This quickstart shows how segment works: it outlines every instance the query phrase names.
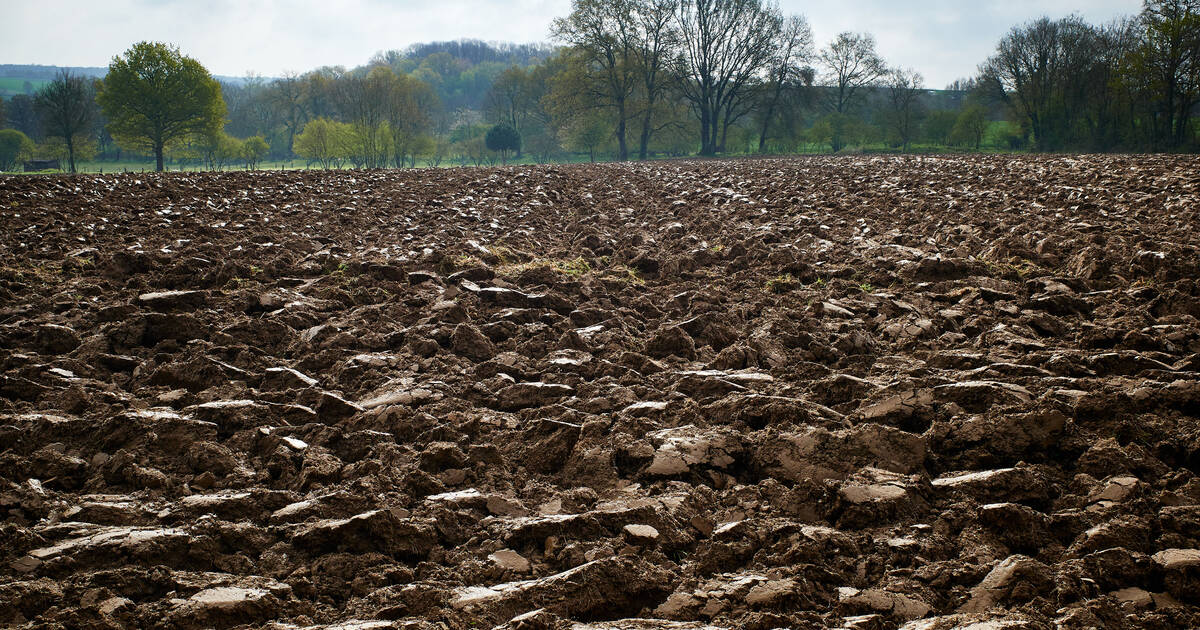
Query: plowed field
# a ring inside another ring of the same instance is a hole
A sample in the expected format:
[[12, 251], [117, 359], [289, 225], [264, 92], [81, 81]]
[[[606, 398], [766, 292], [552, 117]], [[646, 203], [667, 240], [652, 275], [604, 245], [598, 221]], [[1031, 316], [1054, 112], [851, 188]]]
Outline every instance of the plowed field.
[[444, 170], [136, 175], [0, 178], [0, 625], [42, 628], [309, 628], [709, 629], [1196, 628], [1200, 618], [1200, 158], [1114, 157], [857, 157]]

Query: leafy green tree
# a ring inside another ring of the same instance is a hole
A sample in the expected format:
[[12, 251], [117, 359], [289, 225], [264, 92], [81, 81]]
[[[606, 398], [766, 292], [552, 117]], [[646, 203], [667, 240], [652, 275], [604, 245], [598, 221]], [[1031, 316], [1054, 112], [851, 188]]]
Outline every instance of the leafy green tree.
[[318, 118], [308, 122], [303, 128], [302, 132], [296, 136], [294, 147], [297, 154], [311, 161], [317, 162], [325, 169], [340, 167], [345, 159], [349, 156], [352, 132], [351, 125], [323, 118]]
[[119, 142], [127, 147], [147, 150], [155, 155], [157, 171], [164, 170], [164, 149], [189, 137], [209, 132], [222, 125], [226, 111], [220, 86], [199, 62], [183, 55], [174, 47], [163, 43], [140, 42], [112, 60], [106, 77], [99, 85], [97, 99], [108, 122], [108, 129]]
[[87, 136], [91, 134], [95, 125], [95, 89], [92, 81], [64, 70], [55, 79], [38, 90], [34, 102], [45, 133], [48, 137], [61, 139], [65, 148], [65, 154], [71, 174], [76, 172], [76, 147], [78, 143], [87, 141]]
[[34, 98], [25, 94], [17, 94], [10, 99], [6, 106], [8, 125], [12, 128], [20, 131], [32, 140], [37, 141], [41, 139], [41, 124], [34, 105]]
[[214, 130], [213, 132], [204, 134], [197, 139], [192, 146], [194, 152], [194, 156], [199, 158], [210, 170], [218, 171], [223, 169], [225, 165], [240, 157], [243, 149], [241, 141], [220, 130]]
[[506, 162], [507, 155], [509, 151], [518, 152], [521, 145], [521, 136], [512, 126], [502, 123], [492, 127], [487, 133], [485, 139], [486, 146], [489, 150], [501, 152], [502, 162]]
[[0, 133], [0, 171], [11, 171], [16, 169], [20, 162], [31, 154], [34, 148], [33, 142], [22, 132], [14, 129], [2, 129]]
[[258, 164], [266, 157], [270, 150], [270, 146], [266, 140], [261, 136], [253, 136], [242, 141], [241, 151], [241, 155], [245, 162], [248, 170], [256, 169]]
[[5, 104], [4, 100], [0, 97], [0, 128], [4, 128], [7, 123], [7, 113]]
[[615, 123], [614, 136], [618, 143], [619, 160], [628, 160], [627, 127], [630, 116], [630, 102], [638, 83], [638, 77], [635, 51], [633, 3], [628, 0], [572, 0], [572, 11], [567, 17], [556, 19], [552, 26], [552, 35], [558, 40], [574, 48], [584, 61], [581, 67], [587, 70], [581, 88], [585, 89], [594, 103], [613, 109]]
[[937, 110], [931, 112], [926, 116], [923, 127], [925, 139], [935, 145], [946, 146], [950, 144], [953, 131], [959, 114], [951, 110]]
[[596, 151], [612, 138], [611, 128], [608, 123], [599, 112], [594, 112], [590, 115], [579, 116], [572, 119], [569, 125], [564, 128], [565, 144], [571, 149], [587, 153], [591, 162], [595, 161]]
[[489, 159], [485, 139], [488, 129], [485, 125], [460, 125], [450, 133], [451, 151], [455, 154], [455, 158], [463, 167], [472, 162], [477, 166], [481, 165]]
[[1127, 60], [1127, 73], [1135, 84], [1146, 87], [1155, 144], [1161, 148], [1182, 147], [1192, 130], [1191, 119], [1200, 100], [1200, 0], [1145, 0], [1141, 18], [1144, 34], [1142, 43]]
[[988, 127], [988, 122], [985, 108], [977, 104], [972, 104], [965, 108], [959, 115], [951, 133], [951, 143], [972, 147], [975, 151], [980, 149]]

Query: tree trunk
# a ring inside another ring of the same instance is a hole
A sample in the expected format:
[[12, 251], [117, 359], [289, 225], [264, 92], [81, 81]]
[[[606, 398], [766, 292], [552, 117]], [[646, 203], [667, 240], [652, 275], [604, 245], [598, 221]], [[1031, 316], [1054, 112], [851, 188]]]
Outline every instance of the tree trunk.
[[770, 124], [770, 117], [773, 112], [773, 107], [768, 109], [762, 126], [758, 146], [758, 153], [762, 154], [765, 153], [765, 144], [767, 136], [769, 124]]
[[65, 137], [68, 152], [69, 172], [73, 174], [76, 173], [76, 169], [74, 153], [73, 138], [71, 134], [66, 134], [66, 139]]
[[703, 103], [700, 108], [701, 126], [701, 148], [700, 155], [705, 156], [711, 156], [715, 154], [715, 147], [712, 114], [707, 103]]
[[156, 171], [161, 172], [164, 170], [164, 147], [162, 142], [156, 143], [154, 148], [156, 160]]
[[773, 114], [781, 95], [782, 89], [782, 78], [776, 82], [776, 87], [765, 114], [759, 140], [758, 151], [760, 154], [765, 152], [765, 143]]
[[618, 100], [618, 120], [616, 134], [618, 142], [618, 149], [619, 161], [628, 161], [628, 151], [626, 135], [626, 111], [624, 98]]
[[648, 159], [648, 143], [650, 138], [652, 117], [652, 110], [648, 106], [646, 113], [643, 119], [639, 143], [639, 160], [644, 161]]

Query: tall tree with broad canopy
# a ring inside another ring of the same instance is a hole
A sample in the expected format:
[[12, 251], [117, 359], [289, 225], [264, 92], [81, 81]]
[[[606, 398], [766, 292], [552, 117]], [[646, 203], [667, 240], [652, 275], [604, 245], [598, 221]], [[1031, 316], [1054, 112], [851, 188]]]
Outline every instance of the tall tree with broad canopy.
[[96, 99], [108, 121], [107, 129], [122, 146], [153, 152], [158, 172], [164, 170], [164, 152], [167, 146], [193, 136], [209, 133], [223, 125], [226, 109], [219, 84], [199, 62], [181, 54], [176, 47], [157, 42], [139, 42], [110, 63], [108, 73], [99, 85]]
[[681, 0], [676, 19], [681, 47], [677, 72], [681, 78], [681, 91], [699, 118], [701, 130], [701, 155], [710, 156], [720, 151], [725, 129], [748, 110], [741, 106], [746, 95], [759, 81], [775, 56], [775, 49], [783, 23], [782, 15], [775, 5], [756, 0]]
[[667, 123], [660, 123], [655, 118], [663, 118], [660, 104], [671, 82], [670, 71], [673, 58], [679, 39], [674, 20], [680, 0], [641, 0], [634, 3], [632, 14], [634, 21], [634, 41], [633, 50], [636, 63], [636, 72], [640, 79], [641, 101], [642, 108], [638, 155], [639, 160], [647, 159], [652, 135], [671, 123], [669, 115]]
[[64, 70], [59, 73], [54, 80], [42, 87], [36, 94], [34, 103], [46, 136], [61, 138], [65, 144], [70, 172], [76, 173], [75, 162], [77, 143], [93, 130], [95, 122], [95, 91], [92, 81]]
[[576, 49], [582, 57], [587, 72], [585, 85], [594, 98], [613, 110], [615, 124], [614, 135], [618, 143], [619, 160], [628, 160], [627, 128], [630, 117], [630, 103], [638, 82], [637, 43], [634, 13], [636, 0], [573, 0], [571, 15], [553, 21], [552, 36]]
[[1149, 88], [1155, 144], [1160, 148], [1175, 148], [1183, 145], [1192, 129], [1190, 121], [1196, 106], [1200, 101], [1200, 0], [1146, 0], [1140, 17], [1145, 33], [1142, 45], [1132, 55], [1129, 64], [1134, 80]]
[[986, 92], [1009, 107], [1028, 127], [1032, 135], [1035, 148], [1042, 151], [1058, 149], [1066, 145], [1073, 131], [1070, 120], [1081, 107], [1079, 87], [1091, 73], [1091, 68], [1098, 60], [1096, 30], [1076, 16], [1053, 21], [1045, 17], [1011, 29], [999, 43], [995, 54], [981, 66], [980, 82]]

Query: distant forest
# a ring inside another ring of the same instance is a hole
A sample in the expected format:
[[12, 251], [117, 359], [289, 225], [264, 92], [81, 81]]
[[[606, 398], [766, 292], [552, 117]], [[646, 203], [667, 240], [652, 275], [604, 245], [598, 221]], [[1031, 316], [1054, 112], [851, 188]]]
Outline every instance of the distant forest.
[[[218, 136], [171, 143], [168, 160], [172, 165], [215, 168], [276, 162], [317, 167], [385, 167], [490, 164], [509, 158], [539, 162], [815, 152], [1037, 151], [1041, 152], [1196, 151], [1200, 134], [1200, 0], [1146, 0], [1141, 12], [1099, 26], [1075, 17], [1036, 20], [1012, 27], [974, 75], [932, 90], [917, 69], [893, 67], [879, 55], [871, 33], [846, 32], [816, 49], [807, 20], [761, 0], [573, 0], [571, 13], [554, 20], [547, 44], [503, 44], [470, 40], [424, 43], [379, 53], [359, 68], [327, 67], [285, 77], [218, 77], [226, 114]], [[0, 66], [0, 126], [26, 135], [25, 157], [60, 158], [67, 143], [43, 118], [37, 95], [66, 75], [102, 79], [107, 68], [73, 68], [66, 74], [50, 66]], [[97, 109], [88, 128], [70, 142], [76, 155], [91, 161], [138, 161], [145, 157], [115, 142]], [[255, 139], [256, 157], [247, 157], [247, 139]]]

